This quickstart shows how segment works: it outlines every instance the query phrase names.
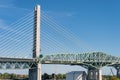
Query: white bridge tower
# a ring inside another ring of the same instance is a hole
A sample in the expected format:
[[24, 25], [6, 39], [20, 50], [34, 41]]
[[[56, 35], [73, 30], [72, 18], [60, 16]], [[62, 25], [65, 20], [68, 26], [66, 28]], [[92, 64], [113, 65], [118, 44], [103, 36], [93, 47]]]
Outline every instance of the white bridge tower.
[[[38, 6], [35, 6], [34, 17], [34, 35], [33, 36], [34, 38], [33, 41], [34, 39], [33, 44], [33, 58], [38, 58], [40, 55], [40, 5], [36, 5]], [[34, 66], [30, 69], [29, 70], [29, 80], [42, 80], [41, 77], [41, 63], [38, 63], [38, 64]]]

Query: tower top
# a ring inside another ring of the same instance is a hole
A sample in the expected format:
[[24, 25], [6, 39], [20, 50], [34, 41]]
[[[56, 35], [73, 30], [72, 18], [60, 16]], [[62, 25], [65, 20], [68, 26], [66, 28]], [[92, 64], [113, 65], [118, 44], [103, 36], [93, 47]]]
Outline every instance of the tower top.
[[35, 7], [35, 11], [38, 9], [40, 9], [40, 5], [36, 5]]

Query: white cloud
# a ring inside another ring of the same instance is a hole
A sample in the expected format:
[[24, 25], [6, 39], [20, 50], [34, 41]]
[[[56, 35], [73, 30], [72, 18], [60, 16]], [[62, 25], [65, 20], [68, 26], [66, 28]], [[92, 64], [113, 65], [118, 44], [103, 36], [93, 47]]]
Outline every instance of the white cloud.
[[12, 29], [8, 28], [8, 26], [5, 22], [4, 20], [0, 19], [0, 29], [8, 31], [14, 31]]
[[0, 19], [0, 29], [11, 32], [14, 32], [14, 30], [10, 28], [9, 27], [5, 22], [4, 20]]
[[29, 11], [29, 9], [23, 8], [13, 6], [10, 8], [13, 8], [23, 10]]
[[13, 2], [13, 0], [8, 0], [6, 1], [0, 1], [0, 8], [8, 8], [14, 5]]
[[69, 12], [59, 11], [42, 11], [43, 13], [44, 15], [44, 13], [56, 16], [63, 17], [73, 17], [77, 14], [73, 12]]
[[0, 19], [0, 29], [5, 29], [6, 24], [5, 24], [4, 20]]
[[29, 9], [17, 7], [12, 4], [8, 4], [10, 5], [0, 5], [0, 8], [10, 8], [23, 10], [29, 11]]
[[19, 32], [15, 30], [10, 28], [10, 25], [7, 25], [4, 20], [0, 19], [0, 29], [7, 31], [17, 33], [15, 34], [19, 33]]
[[9, 6], [1, 5], [0, 4], [0, 8], [7, 8]]
[[69, 17], [74, 16], [74, 14], [72, 13], [67, 13], [68, 18]]

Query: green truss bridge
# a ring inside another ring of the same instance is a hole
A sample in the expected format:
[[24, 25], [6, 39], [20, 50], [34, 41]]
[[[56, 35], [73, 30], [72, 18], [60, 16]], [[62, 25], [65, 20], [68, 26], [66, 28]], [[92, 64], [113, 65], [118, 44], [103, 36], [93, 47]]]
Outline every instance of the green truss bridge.
[[108, 55], [104, 53], [100, 52], [93, 52], [91, 53], [87, 53], [79, 54], [81, 53], [75, 54], [66, 54], [68, 53], [63, 54], [59, 54], [47, 55], [43, 56], [43, 57], [42, 59], [41, 57], [39, 61], [43, 64], [58, 64], [73, 65], [79, 65], [85, 68], [89, 69], [93, 68], [91, 69], [95, 68], [93, 69], [99, 69], [105, 66], [110, 66], [118, 64], [120, 64], [120, 59], [119, 57], [111, 56], [113, 55]]
[[[102, 73], [101, 75], [101, 68], [105, 66], [110, 66], [114, 67], [117, 71], [117, 76], [120, 77], [120, 59], [119, 57], [111, 56], [113, 55], [108, 55], [104, 53], [100, 52], [93, 52], [91, 53], [85, 53], [79, 54], [81, 53], [71, 54], [67, 54], [69, 53], [62, 54], [40, 55], [40, 57], [35, 58], [31, 59], [19, 58], [0, 58], [0, 69], [30, 69], [36, 67], [38, 63], [45, 64], [54, 64], [69, 65], [76, 65], [81, 66], [87, 69], [88, 70], [88, 74], [89, 78], [88, 80], [93, 80], [93, 76], [95, 80], [101, 77]], [[95, 74], [100, 74], [100, 76], [98, 76]], [[95, 75], [92, 75], [93, 74]]]
[[120, 57], [116, 57], [111, 55], [106, 54], [102, 52], [93, 52], [91, 53], [87, 53], [79, 54], [81, 53], [71, 54], [66, 54], [68, 53], [64, 54], [60, 54], [46, 55], [42, 57], [44, 58], [40, 58], [40, 60], [39, 61], [43, 64], [57, 64], [72, 65], [76, 65], [81, 66], [87, 69], [88, 71], [88, 80], [101, 80], [102, 78], [101, 68], [105, 66], [110, 66], [114, 67], [117, 71], [117, 77], [120, 78]]

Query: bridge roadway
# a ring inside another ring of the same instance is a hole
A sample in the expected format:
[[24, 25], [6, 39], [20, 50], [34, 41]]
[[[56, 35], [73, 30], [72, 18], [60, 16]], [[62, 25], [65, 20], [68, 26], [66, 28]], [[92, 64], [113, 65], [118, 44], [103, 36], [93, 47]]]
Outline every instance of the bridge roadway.
[[[36, 68], [38, 63], [45, 64], [56, 64], [71, 65], [76, 65], [81, 66], [87, 69], [88, 71], [88, 80], [93, 80], [92, 78], [94, 78], [94, 80], [97, 80], [97, 79], [102, 80], [101, 75], [102, 75], [100, 69], [105, 66], [110, 66], [114, 67], [117, 71], [117, 77], [119, 77], [120, 79], [120, 59], [119, 57], [111, 56], [113, 55], [108, 55], [104, 53], [100, 52], [94, 52], [90, 53], [76, 54], [62, 54], [44, 55], [42, 58], [41, 56], [37, 58], [29, 58], [31, 59], [23, 58], [8, 58], [0, 57], [0, 69], [32, 69]], [[98, 79], [97, 77], [97, 72], [99, 75]], [[92, 73], [95, 75], [90, 74]]]
[[115, 66], [120, 64], [120, 58], [118, 57], [116, 57], [109, 55], [106, 54], [101, 52], [94, 52], [90, 53], [76, 54], [60, 54], [46, 55], [41, 58], [29, 58], [31, 59], [23, 58], [8, 58], [0, 57], [0, 69], [27, 69], [32, 68], [32, 67], [37, 65], [37, 63], [46, 64], [56, 64], [71, 65], [78, 65], [83, 67], [87, 69], [91, 68], [98, 69], [99, 69], [105, 66], [112, 66], [116, 65]]
[[37, 64], [36, 61], [37, 63], [36, 59], [32, 59], [20, 58], [10, 58], [0, 57], [0, 69], [29, 69], [33, 66]]
[[35, 59], [31, 59], [23, 58], [9, 58], [5, 57], [7, 58], [3, 57], [0, 57], [0, 62], [35, 62]]
[[119, 57], [111, 56], [113, 55], [108, 55], [104, 53], [100, 52], [93, 52], [91, 53], [76, 54], [59, 54], [47, 55], [42, 58], [44, 59], [41, 59], [41, 63], [46, 64], [59, 64], [74, 65], [79, 65], [85, 68], [90, 69], [88, 68], [93, 68], [97, 69], [101, 68], [105, 66], [109, 66], [116, 65], [120, 64], [120, 59]]

